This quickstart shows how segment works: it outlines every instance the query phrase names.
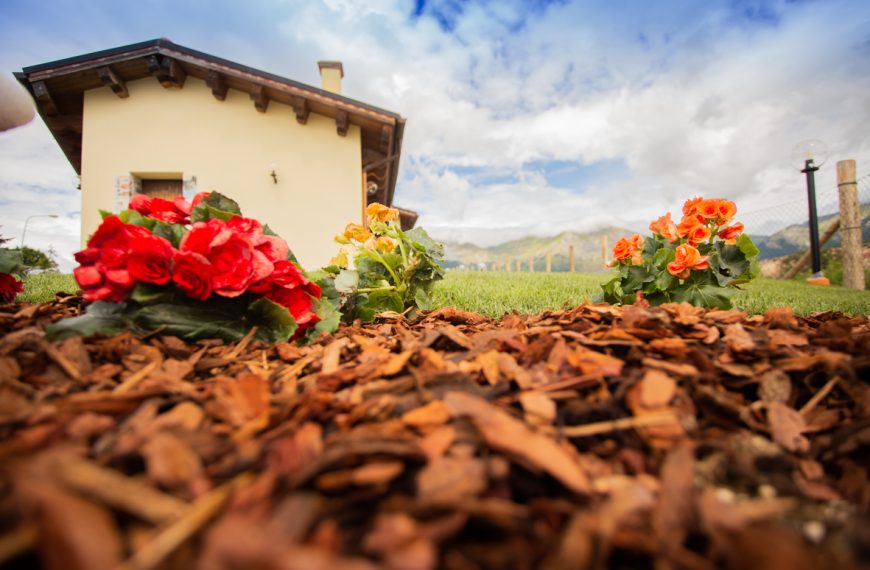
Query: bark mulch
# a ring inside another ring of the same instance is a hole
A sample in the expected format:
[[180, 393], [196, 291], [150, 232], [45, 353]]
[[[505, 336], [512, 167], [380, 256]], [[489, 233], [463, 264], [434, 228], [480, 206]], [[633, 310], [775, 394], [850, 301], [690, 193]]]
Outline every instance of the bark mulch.
[[92, 569], [335, 569], [630, 568], [747, 569], [860, 568], [870, 560], [870, 460], [870, 320], [829, 313], [799, 319], [787, 309], [773, 309], [763, 316], [674, 305], [661, 307], [591, 305], [529, 317], [510, 315], [498, 320], [447, 308], [409, 322], [397, 314], [384, 315], [372, 325], [346, 327], [315, 345], [201, 342], [191, 344], [160, 334], [46, 342], [41, 326], [81, 310], [81, 298], [65, 297], [43, 305], [0, 305], [0, 566], [11, 568]]

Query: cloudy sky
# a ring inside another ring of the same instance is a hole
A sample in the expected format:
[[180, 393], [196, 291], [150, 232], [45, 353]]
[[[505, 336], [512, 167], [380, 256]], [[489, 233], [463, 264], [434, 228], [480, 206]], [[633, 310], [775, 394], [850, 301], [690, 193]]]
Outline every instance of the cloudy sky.
[[[802, 200], [804, 185], [790, 157], [796, 142], [817, 138], [827, 143], [831, 158], [818, 174], [819, 188], [835, 187], [835, 161], [856, 158], [860, 177], [870, 171], [870, 4], [864, 0], [709, 0], [537, 1], [385, 0], [143, 0], [133, 3], [114, 0], [3, 0], [0, 4], [0, 72], [9, 73], [34, 64], [159, 37], [199, 50], [318, 86], [317, 59], [338, 59], [344, 62], [343, 94], [399, 112], [408, 119], [395, 204], [419, 211], [421, 224], [439, 237], [490, 244], [527, 234], [548, 235], [565, 229], [586, 230], [611, 224], [642, 230], [650, 219], [698, 194], [733, 198], [744, 213]], [[27, 230], [27, 245], [56, 248], [67, 267], [78, 244], [79, 206], [74, 173], [39, 118], [33, 124], [0, 134], [0, 235], [19, 239], [26, 216], [57, 212], [59, 219], [32, 218]]]

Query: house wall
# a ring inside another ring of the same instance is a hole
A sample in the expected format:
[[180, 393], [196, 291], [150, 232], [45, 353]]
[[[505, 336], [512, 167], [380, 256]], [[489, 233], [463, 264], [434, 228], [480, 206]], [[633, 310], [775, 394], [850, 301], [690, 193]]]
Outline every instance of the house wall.
[[[361, 223], [362, 209], [361, 141], [359, 127], [351, 125], [345, 138], [337, 135], [334, 120], [311, 112], [306, 125], [298, 124], [291, 107], [271, 101], [265, 114], [258, 112], [247, 94], [230, 88], [225, 101], [217, 101], [203, 81], [189, 76], [182, 89], [165, 89], [153, 77], [127, 83], [129, 98], [119, 99], [108, 87], [86, 91], [84, 101], [82, 164], [82, 235], [84, 243], [100, 223], [99, 209], [115, 210], [115, 184], [118, 176], [167, 177], [196, 177], [198, 191], [216, 190], [238, 201], [245, 216], [260, 219], [285, 239], [304, 267], [311, 270], [326, 264], [339, 248], [332, 238], [350, 222]], [[279, 180], [275, 184], [270, 174], [273, 163]]]

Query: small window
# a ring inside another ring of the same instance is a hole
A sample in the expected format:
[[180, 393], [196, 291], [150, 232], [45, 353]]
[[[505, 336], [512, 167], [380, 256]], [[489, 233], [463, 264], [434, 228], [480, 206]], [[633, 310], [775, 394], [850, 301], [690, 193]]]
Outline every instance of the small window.
[[171, 200], [178, 196], [182, 196], [183, 187], [183, 183], [181, 179], [141, 179], [141, 188], [140, 193], [151, 197], [157, 197]]

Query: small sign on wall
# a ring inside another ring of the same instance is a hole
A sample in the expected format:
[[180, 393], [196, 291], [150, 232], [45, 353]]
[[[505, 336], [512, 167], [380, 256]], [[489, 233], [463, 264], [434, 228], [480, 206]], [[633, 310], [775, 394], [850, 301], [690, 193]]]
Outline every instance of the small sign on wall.
[[116, 214], [127, 208], [133, 193], [134, 177], [127, 175], [121, 175], [116, 177], [115, 188], [115, 201], [113, 211]]
[[182, 192], [183, 196], [187, 201], [191, 201], [197, 192], [197, 180], [196, 176], [192, 175], [188, 175], [183, 178], [183, 183]]

